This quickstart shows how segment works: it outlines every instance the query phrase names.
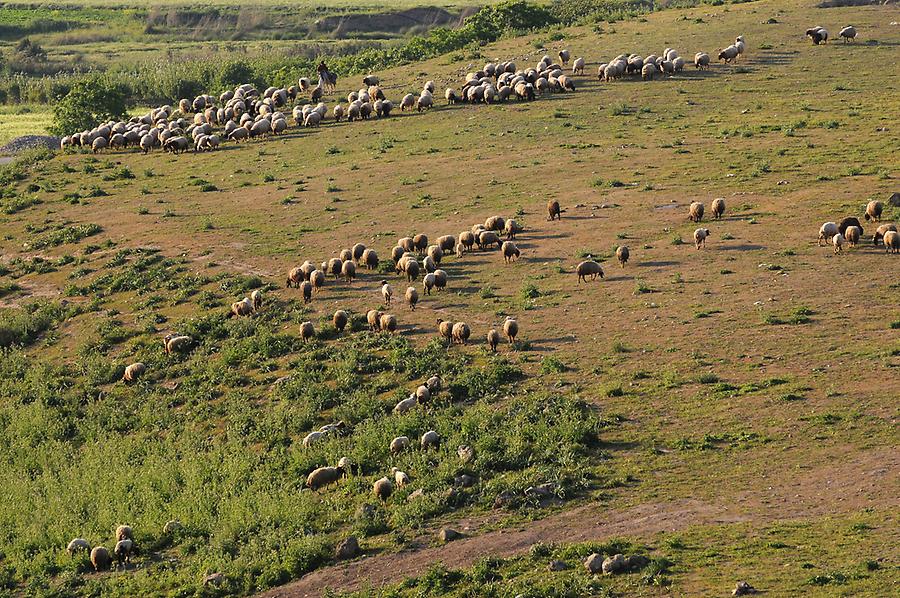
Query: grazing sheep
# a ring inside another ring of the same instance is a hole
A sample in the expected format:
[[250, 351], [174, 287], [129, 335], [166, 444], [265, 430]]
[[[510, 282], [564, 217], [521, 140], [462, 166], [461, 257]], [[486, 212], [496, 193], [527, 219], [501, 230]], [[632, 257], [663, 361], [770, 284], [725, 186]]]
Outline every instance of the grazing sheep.
[[515, 339], [518, 333], [519, 329], [517, 321], [511, 316], [507, 316], [503, 326], [504, 333], [506, 334], [509, 344], [515, 346]]
[[420, 267], [417, 261], [411, 259], [406, 262], [405, 271], [407, 275], [407, 281], [412, 282], [417, 279], [420, 273]]
[[340, 461], [337, 467], [326, 466], [318, 468], [312, 471], [308, 476], [306, 482], [307, 487], [314, 491], [326, 485], [336, 482], [346, 473], [343, 465]]
[[656, 65], [651, 63], [647, 63], [642, 66], [641, 71], [641, 77], [643, 81], [652, 81], [656, 75], [660, 72]]
[[344, 261], [341, 267], [341, 272], [347, 283], [352, 283], [355, 277], [356, 273], [356, 264], [353, 260]]
[[563, 65], [567, 65], [570, 58], [570, 54], [569, 50], [565, 49], [559, 51], [558, 55]]
[[882, 202], [875, 200], [868, 202], [865, 212], [865, 220], [879, 223], [883, 209], [883, 205]]
[[818, 239], [818, 243], [821, 247], [823, 240], [827, 243], [830, 242], [832, 237], [840, 232], [836, 223], [832, 222], [825, 222], [820, 228]]
[[130, 563], [130, 559], [134, 546], [133, 540], [128, 539], [124, 539], [117, 542], [114, 548], [114, 553], [119, 564], [120, 565], [124, 565]]
[[460, 99], [455, 90], [451, 88], [446, 88], [444, 96], [448, 105], [459, 103]]
[[845, 43], [854, 41], [857, 35], [857, 30], [851, 25], [843, 28], [839, 31], [839, 35]]
[[723, 60], [726, 64], [730, 62], [735, 60], [738, 56], [738, 49], [733, 45], [732, 45], [720, 51], [718, 58], [719, 60]]
[[477, 243], [479, 248], [483, 250], [491, 246], [496, 245], [498, 249], [502, 246], [502, 242], [499, 236], [495, 232], [486, 230], [480, 233], [477, 237]]
[[395, 315], [389, 314], [383, 314], [380, 319], [380, 325], [381, 331], [385, 331], [390, 333], [394, 333], [397, 329], [397, 320]]
[[402, 400], [395, 405], [393, 412], [399, 414], [405, 413], [409, 411], [415, 407], [418, 403], [418, 399], [416, 394], [412, 394], [407, 398]]
[[725, 202], [724, 198], [717, 198], [713, 200], [711, 207], [713, 216], [717, 220], [721, 218], [725, 211]]
[[476, 241], [475, 235], [470, 231], [464, 231], [459, 234], [460, 243], [465, 249], [467, 251], [471, 251]]
[[299, 287], [300, 282], [304, 280], [308, 280], [308, 275], [305, 274], [302, 267], [294, 267], [289, 271], [288, 276], [286, 283], [286, 287], [290, 289], [293, 285]]
[[410, 483], [410, 479], [407, 473], [400, 471], [397, 467], [392, 467], [391, 472], [394, 478], [394, 482], [397, 487], [404, 487]]
[[514, 242], [510, 241], [504, 241], [502, 244], [502, 252], [504, 259], [505, 263], [510, 263], [516, 259], [520, 257], [520, 251], [517, 247]]
[[309, 321], [306, 321], [301, 324], [300, 329], [300, 333], [301, 337], [305, 342], [309, 342], [313, 339], [315, 335], [315, 331], [313, 323]]
[[559, 202], [556, 200], [549, 200], [547, 206], [549, 216], [548, 220], [553, 221], [554, 219], [561, 220], [561, 211]]
[[391, 453], [394, 454], [401, 452], [405, 450], [409, 447], [410, 441], [407, 436], [400, 436], [393, 439], [390, 444], [389, 447]]
[[514, 240], [517, 234], [523, 232], [524, 228], [517, 221], [513, 219], [508, 219], [505, 223], [503, 231], [506, 233], [506, 238], [509, 240]]
[[440, 377], [436, 375], [429, 377], [425, 384], [425, 385], [431, 394], [433, 395], [439, 392], [442, 388], [442, 381]]
[[710, 234], [709, 229], [703, 228], [699, 228], [694, 231], [694, 240], [698, 251], [701, 247], [701, 244], [705, 248], [706, 239]]
[[229, 317], [236, 316], [240, 317], [243, 316], [250, 316], [253, 312], [253, 306], [252, 301], [246, 297], [240, 301], [232, 303]]
[[437, 246], [444, 252], [450, 252], [454, 250], [457, 243], [456, 237], [452, 235], [444, 235], [439, 237], [436, 241]]
[[578, 277], [578, 282], [587, 282], [587, 277], [590, 276], [592, 281], [597, 279], [597, 277], [603, 278], [604, 274], [601, 265], [595, 261], [591, 260], [586, 260], [578, 264], [576, 268], [576, 273]]
[[393, 483], [386, 477], [382, 477], [373, 484], [373, 492], [381, 501], [385, 501], [389, 498], [393, 491]]
[[326, 436], [326, 433], [320, 430], [311, 432], [303, 439], [302, 443], [304, 447], [308, 447], [314, 444]]
[[415, 251], [421, 254], [425, 252], [429, 245], [429, 240], [427, 235], [423, 234], [418, 234], [413, 237], [413, 249], [408, 251]]
[[710, 61], [710, 57], [707, 53], [703, 52], [699, 52], [695, 54], [694, 60], [695, 68], [699, 70], [705, 69], [709, 68]]
[[895, 230], [890, 230], [884, 233], [883, 239], [886, 250], [889, 253], [900, 253], [900, 234]]
[[426, 449], [434, 447], [438, 447], [440, 443], [440, 437], [437, 432], [433, 430], [430, 430], [422, 435], [420, 442], [421, 448]]
[[421, 111], [429, 109], [433, 106], [433, 97], [430, 93], [426, 94], [423, 92], [416, 101], [416, 110], [421, 112]]
[[390, 308], [393, 292], [391, 287], [386, 280], [382, 280], [380, 284], [381, 284], [381, 292], [385, 306]]
[[405, 298], [410, 308], [413, 312], [418, 301], [418, 293], [415, 287], [409, 286], [405, 293]]
[[504, 230], [506, 221], [502, 216], [492, 216], [487, 218], [484, 224], [484, 229], [488, 231], [494, 231], [498, 232]]
[[860, 239], [861, 234], [860, 229], [854, 226], [849, 226], [846, 230], [844, 235], [847, 242], [850, 247], [853, 247], [858, 244]]
[[879, 226], [876, 230], [873, 236], [873, 245], [877, 246], [879, 241], [883, 239], [884, 236], [887, 232], [892, 231], [897, 232], [898, 228], [896, 224], [888, 223]]
[[370, 248], [366, 248], [363, 252], [360, 258], [360, 262], [366, 269], [370, 270], [374, 270], [378, 268], [379, 263], [379, 259], [376, 251]]
[[130, 526], [126, 525], [121, 525], [116, 528], [115, 535], [116, 540], [119, 541], [125, 539], [133, 539], [133, 530]]
[[574, 60], [572, 70], [572, 75], [583, 75], [585, 67], [585, 59], [580, 57]]
[[448, 339], [448, 346], [453, 343], [453, 339], [452, 332], [453, 322], [438, 319], [437, 322], [439, 334], [444, 338]]
[[845, 238], [840, 232], [832, 237], [832, 243], [834, 247], [834, 252], [835, 254], [839, 253], [843, 251], [843, 245], [845, 241]]
[[339, 333], [343, 332], [348, 322], [349, 318], [348, 313], [343, 310], [337, 310], [333, 316], [333, 324], [335, 328]]
[[331, 275], [337, 280], [342, 273], [343, 261], [341, 258], [332, 258], [327, 261], [327, 263], [323, 264], [323, 268], [327, 273]]
[[97, 572], [108, 569], [111, 563], [111, 558], [108, 550], [102, 546], [97, 546], [90, 551], [90, 559], [95, 571]]
[[448, 279], [447, 274], [444, 270], [438, 269], [433, 272], [435, 280], [435, 286], [440, 292], [446, 288]]
[[[305, 303], [310, 303], [312, 298], [313, 291], [315, 287], [314, 283], [307, 281], [302, 281], [299, 286], [304, 302]], [[324, 273], [320, 279], [324, 282]]]
[[416, 96], [410, 93], [404, 96], [401, 100], [400, 107], [401, 105], [401, 111], [405, 111], [408, 109], [412, 109], [417, 103]]
[[490, 329], [487, 334], [487, 342], [492, 352], [496, 352], [497, 346], [499, 343], [501, 338], [499, 332], [495, 329]]
[[380, 331], [380, 319], [382, 314], [380, 311], [372, 309], [368, 311], [366, 316], [367, 322], [370, 328], [374, 332]]
[[254, 311], [258, 311], [262, 306], [263, 298], [263, 294], [261, 290], [257, 289], [253, 290], [250, 297]]
[[164, 337], [164, 346], [166, 355], [170, 355], [173, 353], [179, 353], [188, 351], [194, 341], [190, 336], [184, 335], [175, 335], [169, 334]]
[[828, 33], [825, 29], [820, 26], [817, 26], [806, 30], [806, 36], [810, 38], [815, 46], [823, 43], [827, 43]]
[[693, 222], [701, 222], [704, 214], [704, 205], [700, 202], [693, 202], [690, 204], [689, 215], [689, 220]]
[[146, 366], [142, 362], [137, 362], [127, 366], [124, 371], [122, 378], [122, 380], [127, 384], [133, 383], [144, 374], [146, 370]]
[[463, 322], [458, 322], [452, 325], [451, 333], [453, 342], [464, 345], [466, 345], [471, 333], [469, 326]]
[[91, 553], [91, 546], [85, 539], [81, 538], [75, 538], [68, 543], [66, 550], [69, 555], [72, 555], [76, 552], [82, 552]]
[[427, 385], [420, 385], [415, 391], [414, 395], [419, 403], [426, 403], [430, 400], [431, 396], [431, 392]]
[[433, 273], [427, 273], [423, 278], [423, 287], [425, 295], [430, 295], [431, 291], [435, 284], [435, 277]]
[[623, 269], [624, 268], [630, 256], [630, 251], [628, 247], [623, 245], [618, 247], [615, 254], [618, 261]]
[[855, 217], [846, 217], [841, 220], [838, 224], [838, 231], [843, 235], [849, 226], [855, 226], [859, 228], [861, 233], [864, 233], [864, 229], [859, 220]]

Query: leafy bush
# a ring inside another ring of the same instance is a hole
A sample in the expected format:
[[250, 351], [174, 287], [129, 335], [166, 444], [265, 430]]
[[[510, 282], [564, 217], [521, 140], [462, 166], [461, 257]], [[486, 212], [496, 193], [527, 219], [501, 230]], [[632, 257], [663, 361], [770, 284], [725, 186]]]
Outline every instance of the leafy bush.
[[92, 128], [102, 122], [112, 119], [121, 120], [127, 115], [126, 88], [122, 85], [111, 81], [106, 77], [95, 76], [75, 82], [69, 91], [63, 97], [57, 98], [54, 108], [53, 123], [49, 130], [55, 135], [64, 135]]

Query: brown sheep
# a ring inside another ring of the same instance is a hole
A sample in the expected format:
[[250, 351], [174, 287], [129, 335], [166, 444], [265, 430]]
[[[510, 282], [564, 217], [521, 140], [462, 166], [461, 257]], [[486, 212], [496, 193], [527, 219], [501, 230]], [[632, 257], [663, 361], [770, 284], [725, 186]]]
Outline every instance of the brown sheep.
[[453, 322], [446, 321], [442, 319], [438, 319], [437, 322], [439, 334], [444, 338], [448, 340], [448, 345], [452, 344], [453, 339], [452, 334]]
[[884, 235], [883, 239], [887, 253], [900, 253], [900, 234], [896, 231], [887, 231]]
[[382, 314], [380, 311], [372, 309], [368, 311], [366, 316], [370, 329], [374, 332], [380, 331], [380, 322]]
[[616, 257], [622, 268], [624, 268], [630, 256], [630, 251], [628, 247], [623, 245], [624, 246], [619, 246], [616, 250]]
[[335, 328], [339, 333], [343, 332], [348, 322], [349, 317], [346, 311], [342, 310], [337, 310], [333, 316], [333, 324]]
[[883, 209], [883, 204], [879, 201], [873, 200], [868, 203], [866, 207], [865, 213], [865, 217], [866, 221], [879, 222], [880, 220]]
[[516, 259], [520, 257], [520, 251], [517, 247], [514, 242], [510, 241], [504, 241], [501, 247], [505, 263], [510, 263]]
[[725, 200], [722, 198], [717, 198], [713, 200], [711, 207], [714, 219], [720, 219], [725, 211]]
[[423, 234], [418, 234], [413, 237], [414, 250], [420, 253], [424, 253], [427, 248], [429, 244], [427, 235]]
[[505, 321], [503, 327], [505, 335], [506, 334], [509, 344], [515, 346], [515, 339], [518, 333], [519, 329], [518, 323], [515, 319], [510, 316], [508, 316]]
[[389, 498], [393, 491], [393, 484], [386, 476], [376, 481], [373, 485], [373, 492], [381, 501], [385, 501]]
[[495, 329], [491, 329], [487, 334], [487, 341], [490, 348], [492, 352], [496, 352], [499, 343], [501, 338], [499, 332]]
[[411, 286], [406, 289], [405, 298], [410, 308], [413, 312], [419, 299], [417, 289]]
[[704, 205], [700, 202], [693, 202], [690, 204], [689, 215], [689, 220], [693, 222], [701, 222], [704, 214]]
[[587, 260], [578, 264], [576, 268], [579, 283], [583, 281], [587, 283], [587, 277], [590, 276], [592, 280], [596, 280], [598, 276], [603, 279], [604, 275], [601, 265], [595, 261], [591, 260]]
[[557, 220], [561, 220], [561, 210], [559, 202], [555, 200], [549, 200], [547, 206], [548, 213], [550, 221]]
[[873, 236], [873, 245], [877, 246], [879, 241], [883, 239], [884, 235], [890, 231], [898, 232], [897, 224], [889, 223], [880, 225], [876, 230]]
[[102, 546], [97, 546], [91, 550], [90, 557], [91, 563], [95, 570], [97, 572], [108, 569], [111, 563], [111, 558], [108, 550]]
[[469, 326], [463, 322], [458, 322], [452, 325], [452, 340], [459, 344], [466, 345], [471, 333]]
[[304, 302], [310, 304], [314, 287], [313, 283], [308, 281], [304, 281], [300, 283], [300, 288]]
[[380, 318], [380, 327], [381, 331], [385, 331], [391, 333], [395, 333], [397, 329], [397, 320], [395, 316], [391, 314], [383, 314]]
[[301, 324], [300, 329], [301, 338], [306, 342], [310, 342], [314, 338], [315, 334], [315, 330], [313, 325], [311, 321], [306, 321]]

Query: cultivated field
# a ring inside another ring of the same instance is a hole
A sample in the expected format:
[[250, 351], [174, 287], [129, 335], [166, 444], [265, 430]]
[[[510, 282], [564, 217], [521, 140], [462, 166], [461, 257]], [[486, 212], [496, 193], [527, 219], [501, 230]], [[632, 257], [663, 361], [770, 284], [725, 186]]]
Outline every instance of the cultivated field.
[[[766, 1], [655, 12], [645, 18], [504, 39], [466, 63], [447, 57], [377, 73], [393, 101], [430, 80], [459, 89], [466, 72], [500, 58], [528, 66], [564, 47], [589, 62], [573, 93], [546, 95], [532, 102], [448, 106], [376, 120], [290, 129], [282, 136], [177, 156], [135, 150], [28, 155], [0, 172], [0, 347], [0, 595], [251, 595], [307, 596], [329, 591], [388, 596], [725, 596], [743, 579], [770, 596], [886, 596], [898, 593], [898, 373], [900, 366], [900, 258], [872, 245], [868, 221], [861, 244], [837, 254], [815, 241], [821, 223], [862, 214], [869, 199], [884, 201], [884, 223], [900, 219], [887, 197], [898, 190], [898, 11], [894, 5], [820, 9], [809, 0]], [[283, 283], [290, 269], [308, 259], [317, 264], [359, 241], [376, 249], [384, 263], [400, 236], [456, 234], [496, 213], [521, 221], [520, 260], [508, 265], [495, 250], [444, 258], [448, 290], [421, 297], [415, 312], [401, 301], [407, 283], [387, 263], [349, 283], [330, 279], [309, 305]], [[737, 63], [651, 81], [597, 81], [596, 67], [619, 53], [716, 52], [742, 33], [749, 52]], [[66, 543], [77, 536], [112, 549], [116, 525], [133, 525], [138, 553], [129, 566], [94, 574], [86, 555], [66, 555]], [[591, 552], [645, 554], [653, 560], [638, 573], [590, 576], [581, 563]], [[380, 279], [394, 287], [398, 335], [368, 332], [365, 311], [382, 307]], [[391, 408], [434, 373], [442, 376], [445, 388], [431, 402], [399, 416]], [[353, 463], [347, 478], [316, 491], [303, 488], [309, 471], [345, 456]], [[834, 33], [849, 22], [861, 31], [856, 43], [813, 46], [802, 34], [819, 23]], [[488, 351], [484, 335], [511, 315], [519, 321], [518, 350]], [[473, 342], [447, 350], [436, 334], [436, 319], [469, 322]], [[711, 235], [704, 250], [694, 249], [687, 205], [704, 201]], [[412, 479], [383, 503], [372, 494], [372, 484], [397, 466]], [[255, 289], [264, 292], [263, 308], [251, 318], [227, 318], [229, 306]], [[603, 262], [604, 279], [579, 285], [573, 268], [589, 255]], [[161, 338], [173, 331], [197, 340], [187, 354], [166, 356]], [[342, 419], [347, 430], [308, 448], [301, 441], [310, 431]], [[366, 557], [337, 563], [334, 546], [352, 533]], [[133, 386], [119, 382], [125, 364], [147, 363], [147, 373]], [[351, 325], [339, 335], [329, 323], [336, 308], [351, 311]], [[438, 449], [420, 450], [417, 438], [432, 428], [443, 437]], [[544, 206], [550, 198], [563, 204], [562, 220], [548, 222]], [[415, 446], [394, 456], [387, 445], [402, 434]], [[709, 220], [711, 199], [727, 201], [724, 219]], [[360, 84], [343, 78], [328, 107]], [[620, 269], [613, 253], [623, 243], [631, 249], [631, 260]], [[444, 526], [464, 535], [444, 546], [436, 537]], [[299, 325], [310, 320], [317, 338], [303, 343]], [[550, 559], [562, 559], [570, 568], [548, 574]], [[475, 449], [469, 463], [457, 456], [459, 444]], [[170, 519], [183, 523], [177, 532], [162, 532]], [[549, 483], [549, 497], [526, 490]]]

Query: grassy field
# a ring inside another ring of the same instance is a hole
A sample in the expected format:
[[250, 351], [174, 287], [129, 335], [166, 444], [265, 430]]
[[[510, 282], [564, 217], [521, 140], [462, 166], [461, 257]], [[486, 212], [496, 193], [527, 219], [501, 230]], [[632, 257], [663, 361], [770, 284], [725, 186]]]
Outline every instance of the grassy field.
[[12, 139], [23, 135], [46, 134], [46, 128], [50, 125], [52, 118], [52, 113], [47, 106], [39, 105], [18, 105], [16, 106], [0, 106], [0, 145], [6, 144]]
[[[884, 221], [897, 221], [900, 211], [885, 201], [897, 184], [897, 80], [887, 67], [900, 41], [890, 7], [816, 8], [807, 0], [661, 11], [640, 19], [507, 39], [480, 49], [481, 58], [463, 63], [448, 56], [379, 73], [392, 100], [430, 80], [457, 88], [466, 71], [486, 60], [513, 59], [524, 66], [566, 46], [590, 63], [575, 92], [494, 106], [439, 106], [430, 112], [302, 130], [205, 154], [76, 153], [26, 156], [0, 172], [0, 345], [4, 346], [0, 372], [0, 595], [249, 595], [301, 578], [278, 592], [362, 591], [363, 595], [722, 596], [742, 578], [771, 595], [890, 596], [898, 586], [897, 372], [900, 367], [898, 259], [871, 245], [871, 223], [862, 244], [839, 255], [815, 242], [820, 223], [862, 213], [868, 199], [885, 200]], [[282, 284], [289, 269], [308, 259], [316, 264], [358, 241], [375, 248], [384, 261], [399, 236], [455, 234], [496, 213], [522, 221], [521, 260], [507, 266], [496, 251], [445, 258], [449, 290], [422, 298], [416, 311], [394, 305], [402, 329], [396, 337], [365, 331], [364, 312], [381, 305], [378, 281], [387, 277], [399, 297], [406, 283], [386, 266], [349, 284], [330, 280], [310, 304]], [[651, 82], [597, 82], [595, 65], [620, 52], [715, 51], [742, 33], [749, 53], [740, 63]], [[133, 524], [140, 553], [126, 570], [94, 574], [83, 556], [66, 556], [65, 543], [77, 535], [108, 546], [119, 523]], [[589, 553], [623, 550], [655, 559], [641, 573], [589, 577], [580, 563]], [[687, 205], [724, 196], [728, 208], [702, 251], [694, 249]], [[308, 471], [347, 455], [355, 465], [349, 478], [318, 492], [301, 489]], [[390, 414], [394, 404], [435, 372], [448, 386], [433, 402], [405, 415]], [[801, 33], [816, 22], [834, 31], [850, 21], [862, 32], [858, 43], [812, 46]], [[482, 339], [509, 314], [520, 322], [519, 350], [490, 354]], [[446, 351], [437, 340], [435, 319], [468, 321], [474, 342]], [[428, 428], [445, 438], [439, 450], [389, 454], [388, 441], [404, 433], [415, 440]], [[370, 487], [394, 465], [410, 473], [412, 483], [381, 504]], [[228, 306], [259, 287], [267, 302], [253, 319], [228, 319]], [[160, 341], [166, 332], [190, 333], [197, 341], [190, 354], [167, 358]], [[301, 443], [307, 432], [338, 419], [347, 422], [347, 433], [310, 448]], [[589, 254], [604, 261], [605, 279], [578, 285], [573, 267]], [[354, 533], [368, 557], [337, 565], [333, 547]], [[146, 362], [148, 375], [133, 387], [118, 382], [124, 364]], [[338, 307], [353, 313], [352, 331], [339, 336], [328, 322]], [[435, 535], [443, 525], [463, 531], [466, 537], [442, 547]], [[560, 222], [547, 222], [544, 205], [552, 197], [567, 209]], [[301, 342], [298, 325], [308, 319], [317, 325], [314, 343]], [[455, 451], [461, 443], [475, 447], [475, 461], [463, 464]], [[611, 256], [624, 243], [633, 256], [623, 270]], [[552, 496], [540, 500], [525, 489], [551, 483]], [[224, 572], [223, 587], [203, 586], [205, 575]], [[547, 574], [549, 559], [564, 559], [570, 570]], [[185, 524], [177, 535], [161, 531], [171, 518]], [[467, 489], [454, 482], [464, 472], [477, 480]], [[330, 104], [358, 85], [345, 80]]]

